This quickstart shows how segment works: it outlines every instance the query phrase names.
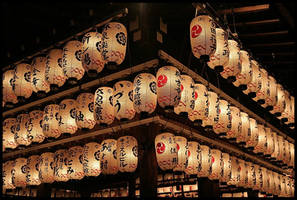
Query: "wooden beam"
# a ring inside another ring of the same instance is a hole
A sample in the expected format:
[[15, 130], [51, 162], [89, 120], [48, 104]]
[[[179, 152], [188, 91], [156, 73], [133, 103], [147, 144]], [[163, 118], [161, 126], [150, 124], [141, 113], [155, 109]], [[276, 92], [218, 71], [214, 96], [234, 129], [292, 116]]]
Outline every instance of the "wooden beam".
[[[294, 56], [296, 55], [295, 52], [274, 52], [274, 55], [277, 56]], [[254, 52], [255, 55], [260, 56], [272, 56], [272, 54], [270, 51], [269, 53], [267, 52], [268, 53], [264, 52], [258, 52], [260, 53]]]
[[[274, 61], [270, 60], [271, 61], [262, 61], [263, 64], [268, 64], [283, 65], [289, 65], [296, 64], [296, 61], [288, 61], [290, 60], [286, 61], [277, 61], [279, 60]], [[285, 70], [287, 69], [282, 69]]]
[[259, 37], [277, 35], [281, 35], [288, 34], [288, 30], [286, 30], [284, 31], [267, 32], [260, 33], [244, 34], [240, 34], [240, 37]]
[[[233, 11], [235, 13], [244, 13], [255, 12], [268, 10], [270, 7], [270, 5], [268, 4], [264, 4], [260, 5], [250, 6], [234, 8]], [[230, 14], [232, 13], [232, 9], [225, 9], [223, 10], [219, 10], [218, 13], [221, 14]]]
[[244, 22], [235, 23], [235, 26], [242, 26], [257, 25], [261, 25], [265, 24], [276, 23], [280, 22], [280, 19], [276, 18], [278, 19], [261, 20], [258, 21]]
[[295, 42], [282, 42], [280, 43], [264, 43], [254, 44], [250, 44], [247, 46], [252, 47], [265, 47], [280, 46], [290, 46], [295, 45]]

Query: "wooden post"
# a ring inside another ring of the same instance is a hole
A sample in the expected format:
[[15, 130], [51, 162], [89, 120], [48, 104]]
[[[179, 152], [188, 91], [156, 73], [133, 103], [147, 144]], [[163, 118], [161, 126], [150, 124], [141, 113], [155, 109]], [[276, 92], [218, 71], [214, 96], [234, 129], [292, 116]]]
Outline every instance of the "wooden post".
[[52, 197], [51, 196], [51, 184], [45, 183], [40, 184], [37, 188], [37, 197], [48, 198]]
[[207, 198], [211, 197], [216, 198], [220, 198], [220, 192], [219, 185], [219, 181], [212, 181], [207, 178], [203, 178], [198, 178], [198, 197], [201, 198]]

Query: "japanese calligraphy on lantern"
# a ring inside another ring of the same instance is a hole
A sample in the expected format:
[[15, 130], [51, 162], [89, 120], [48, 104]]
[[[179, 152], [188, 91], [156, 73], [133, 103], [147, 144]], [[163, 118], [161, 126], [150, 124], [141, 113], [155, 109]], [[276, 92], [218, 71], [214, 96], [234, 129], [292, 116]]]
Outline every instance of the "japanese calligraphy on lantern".
[[117, 139], [117, 161], [118, 167], [120, 172], [133, 172], [136, 170], [138, 161], [138, 144], [136, 138], [135, 138], [132, 136], [124, 136]]
[[104, 124], [108, 125], [112, 123], [113, 122], [115, 117], [114, 113], [113, 100], [112, 101], [113, 95], [113, 89], [109, 87], [101, 87], [96, 90], [94, 98], [94, 117], [97, 123], [100, 124]]

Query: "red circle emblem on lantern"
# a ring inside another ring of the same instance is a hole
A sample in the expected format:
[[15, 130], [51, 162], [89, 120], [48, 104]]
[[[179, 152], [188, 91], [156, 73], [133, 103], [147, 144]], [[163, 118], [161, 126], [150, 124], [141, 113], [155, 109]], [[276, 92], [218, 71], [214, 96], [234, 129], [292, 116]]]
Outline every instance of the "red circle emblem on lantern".
[[167, 82], [167, 76], [165, 75], [160, 75], [158, 78], [157, 82], [157, 86], [159, 87], [163, 87]]
[[195, 38], [199, 36], [202, 31], [202, 27], [201, 26], [197, 24], [198, 25], [193, 26], [191, 32], [192, 39], [193, 38]]
[[211, 159], [212, 163], [214, 163], [215, 160], [213, 156], [212, 157], [212, 161]]
[[184, 88], [182, 84], [181, 85], [181, 90], [182, 92]]
[[180, 148], [178, 144], [177, 145], [177, 150], [178, 152]]
[[190, 157], [190, 152], [191, 151], [187, 150], [187, 156]]
[[156, 146], [157, 148], [157, 152], [158, 154], [162, 154], [165, 150], [165, 144], [161, 142], [159, 142], [159, 144], [158, 142]]
[[195, 101], [198, 97], [198, 95], [196, 91], [195, 94]]

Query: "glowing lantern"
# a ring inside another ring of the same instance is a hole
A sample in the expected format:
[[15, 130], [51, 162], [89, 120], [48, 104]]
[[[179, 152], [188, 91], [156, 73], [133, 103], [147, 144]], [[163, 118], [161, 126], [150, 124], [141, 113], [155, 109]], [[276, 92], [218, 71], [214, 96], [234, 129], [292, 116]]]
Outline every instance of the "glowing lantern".
[[42, 129], [43, 111], [39, 110], [34, 110], [29, 113], [29, 120], [27, 123], [26, 128], [28, 132], [28, 137], [31, 138], [32, 142], [35, 142], [40, 143], [44, 141], [45, 137], [42, 130]]
[[46, 153], [42, 153], [40, 157], [39, 168], [39, 177], [42, 183], [53, 183], [55, 179], [54, 176], [54, 164], [55, 166], [54, 159], [54, 153], [48, 152], [44, 152]]
[[60, 119], [57, 118], [59, 111], [59, 105], [55, 104], [49, 104], [44, 108], [44, 112], [42, 124], [42, 128], [43, 132], [46, 137], [52, 137], [56, 138], [60, 137], [61, 133], [59, 126], [60, 122]]
[[275, 175], [273, 175], [274, 180], [274, 184], [275, 186], [273, 191], [273, 195], [279, 195], [281, 191], [281, 179], [280, 174], [279, 174], [275, 172], [271, 172]]
[[14, 74], [14, 70], [8, 70], [3, 73], [2, 82], [2, 87], [3, 87], [2, 91], [3, 97], [2, 97], [6, 104], [11, 103], [15, 104], [18, 103], [17, 97], [14, 92], [13, 89]]
[[247, 89], [242, 91], [244, 92], [243, 93], [247, 94], [253, 98], [255, 97], [257, 92], [260, 90], [261, 86], [261, 74], [258, 62], [254, 60], [251, 60], [251, 80], [247, 85]]
[[267, 149], [267, 137], [264, 126], [259, 124], [258, 125], [258, 132], [259, 134], [258, 139], [258, 143], [254, 148], [253, 152], [256, 153], [263, 154]]
[[171, 108], [172, 108], [178, 105], [181, 98], [181, 77], [180, 73], [178, 69], [172, 66], [166, 66], [159, 68], [159, 69], [156, 76], [157, 80], [157, 97], [158, 103], [161, 107], [166, 109]]
[[227, 183], [227, 185], [237, 185], [239, 181], [240, 176], [239, 171], [240, 173], [239, 163], [238, 159], [236, 157], [232, 156], [231, 157], [231, 174], [230, 179]]
[[119, 120], [130, 120], [134, 118], [135, 114], [135, 110], [133, 104], [133, 86], [132, 82], [128, 81], [120, 81], [116, 83], [113, 88], [114, 92], [113, 98], [113, 102], [115, 117]]
[[84, 76], [85, 71], [82, 65], [81, 57], [82, 53], [82, 44], [81, 42], [76, 40], [72, 40], [72, 41], [67, 42], [63, 49], [62, 64], [62, 66], [64, 74], [68, 80], [71, 84], [74, 84]]
[[240, 72], [236, 75], [236, 80], [237, 81], [233, 82], [234, 87], [235, 86], [245, 90], [248, 87], [246, 86], [252, 79], [252, 68], [250, 58], [248, 54], [248, 52], [241, 50], [240, 53], [240, 62], [241, 68]]
[[199, 145], [198, 162], [198, 174], [197, 172], [198, 177], [208, 177], [210, 175], [212, 162], [210, 161], [212, 160], [211, 151], [209, 147], [205, 145]]
[[189, 143], [188, 141], [188, 150], [187, 154], [188, 158], [188, 164], [185, 170], [184, 170], [186, 174], [193, 175], [198, 173], [198, 164], [197, 166], [199, 155], [199, 143], [198, 143], [194, 141], [190, 141]]
[[230, 180], [231, 176], [231, 158], [229, 154], [227, 153], [222, 153], [223, 167], [223, 172], [222, 177], [220, 177], [219, 181], [223, 184], [225, 184]]
[[15, 186], [16, 187], [26, 187], [27, 185], [26, 181], [27, 169], [27, 159], [25, 158], [17, 158], [14, 163], [13, 168], [12, 177], [13, 175], [13, 183]]
[[247, 177], [247, 168], [244, 160], [240, 159], [238, 159], [238, 181], [236, 185], [236, 186], [240, 187], [244, 187], [246, 185]]
[[262, 170], [262, 169], [259, 165], [255, 164], [254, 163], [255, 172], [255, 176], [253, 178], [254, 183], [253, 188], [253, 190], [255, 190], [259, 191], [263, 185]]
[[255, 168], [253, 163], [249, 162], [245, 162], [247, 165], [247, 182], [245, 186], [243, 187], [248, 188], [253, 188], [254, 184], [253, 177], [254, 179], [255, 173]]
[[246, 141], [246, 146], [244, 147], [250, 148], [254, 148], [258, 143], [259, 136], [258, 129], [258, 125], [256, 120], [252, 118], [249, 118], [250, 130], [250, 137], [248, 141]]
[[277, 115], [275, 116], [280, 116], [281, 114], [285, 109], [286, 102], [285, 101], [285, 93], [283, 88], [281, 84], [277, 84], [277, 95], [277, 99], [276, 103], [271, 111], [270, 111], [271, 113]]
[[93, 129], [96, 124], [96, 122], [94, 118], [94, 95], [91, 93], [82, 93], [77, 97], [76, 102], [77, 100], [77, 107], [76, 111], [77, 115], [76, 122], [78, 127], [80, 128], [84, 128]]
[[269, 194], [271, 194], [275, 195], [278, 185], [276, 185], [276, 175], [275, 175], [276, 173], [272, 171], [269, 170], [270, 174], [269, 178], [270, 180]]
[[240, 135], [241, 127], [241, 117], [240, 113], [241, 114], [240, 110], [236, 107], [234, 106], [230, 106], [231, 118], [231, 127], [229, 131], [227, 132], [226, 137], [227, 139], [231, 139], [236, 138], [239, 133]]
[[287, 190], [286, 183], [286, 177], [282, 175], [280, 175], [280, 183], [281, 191], [279, 196], [282, 197], [286, 197], [287, 193], [287, 192], [286, 188]]
[[104, 67], [105, 62], [102, 55], [101, 56], [102, 50], [101, 46], [102, 44], [102, 36], [100, 33], [96, 32], [89, 32], [84, 35], [82, 39], [83, 47], [82, 45], [83, 50], [82, 61], [84, 69], [88, 72], [89, 76], [96, 76], [96, 74], [102, 71]]
[[263, 184], [261, 188], [260, 187], [260, 191], [264, 193], [264, 192], [267, 193], [269, 187], [269, 183], [268, 179], [269, 181], [268, 177], [267, 170], [265, 167], [261, 167], [262, 171], [262, 178]]
[[54, 154], [54, 177], [55, 181], [60, 181], [65, 182], [69, 180], [69, 176], [68, 171], [67, 161], [69, 158], [68, 150], [64, 149], [58, 149]]
[[173, 171], [183, 171], [187, 168], [188, 162], [188, 143], [186, 138], [181, 136], [175, 136], [175, 140], [177, 147], [177, 164], [173, 169]]
[[26, 183], [29, 185], [40, 185], [41, 183], [40, 179], [39, 178], [39, 160], [40, 156], [38, 155], [32, 155], [34, 156], [30, 156], [27, 160], [27, 168]]
[[79, 180], [83, 178], [85, 176], [84, 172], [83, 163], [83, 147], [79, 146], [74, 146], [70, 148], [69, 148], [68, 152], [69, 154], [69, 158], [67, 161], [67, 165], [68, 169], [69, 179]]
[[208, 115], [206, 119], [202, 122], [202, 126], [206, 128], [212, 128], [215, 123], [215, 121], [214, 121], [216, 117], [219, 113], [219, 99], [218, 95], [214, 92], [208, 91]]
[[100, 156], [99, 161], [100, 159], [101, 170], [103, 174], [115, 174], [118, 172], [117, 157], [117, 141], [113, 139], [106, 139], [108, 140], [104, 140], [101, 144]]
[[277, 141], [278, 139], [279, 149], [276, 159], [278, 159], [276, 160], [283, 162], [284, 156], [284, 140], [283, 136], [278, 135], [277, 137], [278, 137]]
[[156, 83], [156, 79], [154, 75], [147, 73], [141, 73], [136, 76], [133, 83], [133, 98], [134, 108], [137, 113], [141, 113], [142, 112], [151, 114], [150, 113], [154, 112], [155, 109], [157, 104], [157, 98]]
[[21, 63], [21, 64], [16, 65], [14, 73], [14, 77], [12, 87], [15, 94], [18, 98], [18, 100], [24, 101], [25, 99], [29, 98], [32, 94], [33, 89], [31, 85], [31, 73], [32, 69], [31, 65], [25, 63]]
[[223, 176], [223, 172], [224, 168], [223, 165], [224, 165], [222, 156], [222, 152], [220, 150], [216, 149], [211, 149], [211, 170], [210, 174], [208, 178], [211, 180], [218, 180]]
[[270, 128], [265, 127], [265, 130], [267, 138], [267, 148], [265, 152], [264, 153], [265, 156], [269, 156], [269, 158], [274, 151], [274, 135]]
[[16, 161], [7, 161], [1, 166], [3, 166], [2, 170], [3, 184], [3, 188], [6, 189], [15, 189], [15, 185], [14, 185], [12, 177], [12, 173], [15, 173], [15, 171], [13, 171], [14, 162]]
[[288, 165], [290, 161], [290, 151], [289, 142], [286, 140], [285, 139], [283, 145], [284, 143], [284, 154], [283, 163], [286, 165]]
[[177, 147], [174, 136], [173, 134], [166, 132], [167, 133], [163, 133], [156, 136], [155, 141], [155, 147], [157, 162], [159, 166], [162, 170], [166, 170], [173, 169], [177, 164], [178, 155], [177, 152]]
[[265, 83], [267, 84], [266, 89], [265, 99], [265, 103], [261, 105], [263, 107], [268, 109], [269, 110], [273, 109], [273, 106], [276, 104], [277, 100], [277, 85], [276, 81], [272, 76], [268, 76], [268, 81]]
[[290, 96], [290, 110], [287, 123], [288, 125], [289, 126], [294, 127], [295, 121], [295, 101], [293, 96]]
[[84, 145], [83, 156], [83, 165], [85, 176], [96, 176], [100, 175], [101, 171], [100, 162], [100, 144], [93, 142], [92, 142]]
[[283, 122], [288, 123], [288, 119], [290, 114], [290, 95], [288, 91], [286, 90], [284, 91], [285, 95], [285, 108], [284, 110], [278, 118], [282, 120]]
[[259, 90], [257, 91], [256, 95], [257, 96], [252, 99], [260, 104], [264, 104], [265, 102], [265, 101], [267, 90], [268, 74], [266, 70], [262, 68], [260, 68], [260, 74], [259, 78], [261, 81], [261, 86]]
[[29, 139], [28, 131], [26, 127], [27, 123], [28, 125], [29, 118], [29, 114], [19, 114], [16, 119], [15, 134], [15, 138], [16, 142], [20, 145], [24, 145], [26, 146], [30, 145], [32, 141], [30, 137]]
[[32, 66], [31, 83], [33, 91], [37, 93], [48, 93], [50, 90], [50, 86], [48, 82], [46, 81], [45, 76], [46, 63], [47, 61], [46, 57], [37, 57], [33, 59], [31, 66]]
[[94, 98], [94, 117], [97, 122], [98, 123], [102, 125], [107, 125], [111, 124], [114, 120], [115, 116], [114, 113], [114, 109], [112, 100], [113, 96], [113, 89], [109, 87], [101, 87], [96, 90]]
[[241, 120], [241, 131], [239, 131], [239, 133], [236, 138], [236, 142], [239, 143], [247, 144], [245, 143], [248, 141], [249, 141], [251, 136], [250, 123], [249, 119], [250, 119], [247, 113], [243, 112], [240, 112]]
[[266, 193], [271, 194], [273, 193], [274, 186], [272, 171], [267, 169], [266, 171], [267, 179], [266, 178], [267, 182], [267, 186]]
[[9, 148], [14, 149], [18, 146], [18, 144], [15, 139], [15, 132], [16, 118], [8, 118], [3, 121], [3, 132], [2, 143], [5, 148]]
[[73, 134], [77, 132], [78, 127], [76, 123], [77, 107], [78, 106], [76, 100], [72, 99], [65, 99], [61, 101], [59, 105], [59, 112], [57, 116], [58, 116], [59, 122], [59, 128], [61, 132], [61, 134], [66, 133]]
[[272, 154], [271, 155], [271, 160], [276, 160], [277, 156], [279, 152], [279, 144], [278, 137], [276, 133], [277, 132], [274, 132], [271, 130], [273, 136], [274, 144], [274, 150]]
[[138, 162], [138, 144], [136, 138], [135, 138], [132, 136], [124, 136], [117, 139], [117, 160], [118, 168], [120, 172], [133, 172], [136, 170]]
[[289, 144], [289, 150], [290, 158], [289, 167], [294, 168], [294, 164], [295, 164], [294, 160], [295, 156], [294, 158], [294, 153], [295, 149], [294, 144], [290, 143]]
[[219, 109], [219, 112], [217, 112], [217, 117], [216, 115], [214, 122], [215, 120], [215, 126], [214, 124], [213, 129], [216, 134], [225, 135], [231, 128], [231, 115], [230, 106], [229, 102], [220, 99], [219, 102], [219, 107], [216, 109]]

